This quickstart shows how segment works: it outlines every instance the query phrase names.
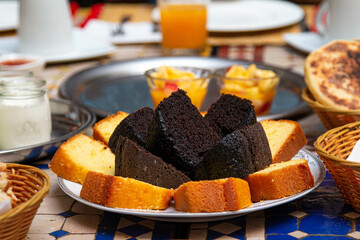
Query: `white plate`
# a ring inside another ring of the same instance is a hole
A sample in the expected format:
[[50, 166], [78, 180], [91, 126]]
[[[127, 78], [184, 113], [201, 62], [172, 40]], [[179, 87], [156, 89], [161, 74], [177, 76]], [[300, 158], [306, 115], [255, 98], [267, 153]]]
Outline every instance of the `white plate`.
[[323, 45], [325, 44], [325, 42], [323, 38], [319, 35], [315, 33], [311, 32], [304, 32], [302, 33], [292, 33], [284, 34], [283, 37], [286, 43], [287, 43], [294, 48], [305, 53], [309, 53], [317, 49]]
[[61, 189], [68, 195], [74, 199], [84, 204], [101, 210], [123, 214], [127, 214], [154, 220], [158, 220], [172, 222], [199, 222], [214, 221], [232, 218], [251, 213], [257, 211], [277, 206], [292, 201], [308, 194], [321, 184], [325, 176], [325, 169], [321, 161], [313, 156], [309, 151], [302, 149], [294, 158], [303, 158], [308, 161], [315, 183], [314, 187], [297, 194], [285, 198], [274, 200], [268, 200], [255, 203], [250, 207], [235, 211], [207, 213], [189, 213], [178, 211], [175, 208], [172, 201], [170, 205], [166, 210], [140, 210], [134, 209], [112, 208], [92, 203], [81, 198], [80, 197], [80, 193], [82, 185], [66, 180], [58, 176], [58, 183]]
[[95, 19], [91, 19], [87, 24], [84, 29], [85, 33], [93, 34], [101, 37], [114, 44], [128, 44], [151, 43], [157, 43], [161, 42], [162, 36], [159, 31], [153, 31], [154, 26], [152, 22], [128, 22], [123, 25], [124, 34], [120, 34], [113, 36], [111, 34], [112, 30], [116, 27], [117, 23], [113, 23], [101, 20]]
[[[68, 62], [94, 58], [97, 57], [104, 56], [111, 53], [115, 50], [114, 46], [110, 43], [94, 35], [87, 33], [80, 29], [74, 27], [73, 36], [75, 48], [73, 51], [65, 53], [49, 55], [40, 55], [45, 58], [47, 63], [51, 63]], [[18, 50], [18, 40], [17, 35], [13, 37], [8, 37], [0, 38], [0, 53], [20, 53]]]
[[0, 31], [7, 31], [16, 29], [18, 25], [18, 11], [19, 5], [18, 1], [0, 1]]
[[[232, 1], [227, 0], [223, 1], [219, 1], [211, 2], [208, 6], [208, 20], [207, 27], [208, 31], [219, 32], [240, 32], [259, 31], [279, 28], [291, 25], [301, 21], [304, 17], [304, 13], [303, 9], [294, 3], [277, 0], [244, 0]], [[155, 21], [159, 21], [160, 17], [158, 8], [155, 8], [152, 13], [152, 16]]]

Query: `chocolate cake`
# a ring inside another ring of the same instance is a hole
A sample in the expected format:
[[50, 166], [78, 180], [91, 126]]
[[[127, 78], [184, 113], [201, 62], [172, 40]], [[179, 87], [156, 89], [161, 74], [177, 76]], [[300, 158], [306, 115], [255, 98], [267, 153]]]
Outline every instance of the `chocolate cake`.
[[201, 115], [195, 106], [191, 102], [185, 91], [180, 89], [174, 92], [167, 98], [160, 102], [156, 109], [149, 127], [146, 139], [145, 146], [150, 152], [160, 157], [165, 161], [171, 164], [191, 178], [193, 180], [206, 179], [206, 175], [205, 168], [202, 167], [201, 163], [206, 152], [212, 148], [220, 139], [216, 132], [211, 128], [209, 124]]
[[147, 133], [148, 127], [152, 118], [154, 111], [152, 108], [144, 107], [130, 114], [124, 119], [123, 119], [115, 129], [109, 140], [109, 146], [111, 150], [115, 153], [117, 141], [119, 136], [121, 135], [128, 138], [133, 141], [142, 146], [145, 146], [145, 140]]
[[169, 188], [177, 188], [182, 184], [191, 180], [184, 174], [175, 168], [170, 164], [165, 163], [162, 159], [152, 154], [145, 149], [134, 142], [120, 135], [116, 150], [115, 165], [115, 176], [119, 176], [132, 178], [152, 184], [160, 187]]
[[257, 122], [254, 107], [251, 101], [247, 99], [240, 98], [236, 96], [229, 94], [223, 94], [217, 101], [210, 106], [205, 116], [206, 120], [210, 123], [211, 127], [217, 132], [219, 136], [224, 137], [229, 134], [236, 130]]
[[207, 173], [208, 179], [217, 179], [230, 177], [245, 178], [250, 174], [266, 167], [272, 163], [272, 157], [268, 141], [265, 133], [260, 123], [255, 123], [244, 128], [236, 130], [225, 137], [209, 151], [208, 151], [204, 157], [204, 163]]

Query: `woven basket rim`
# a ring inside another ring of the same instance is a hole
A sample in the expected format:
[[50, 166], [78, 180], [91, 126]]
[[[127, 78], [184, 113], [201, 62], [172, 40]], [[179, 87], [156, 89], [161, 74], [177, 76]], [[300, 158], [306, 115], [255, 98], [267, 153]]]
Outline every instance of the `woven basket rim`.
[[354, 168], [358, 168], [360, 167], [360, 163], [356, 162], [350, 161], [345, 160], [330, 154], [324, 150], [324, 149], [320, 144], [324, 139], [333, 134], [343, 130], [346, 129], [352, 128], [356, 126], [360, 125], [360, 124], [359, 120], [358, 122], [354, 122], [346, 124], [342, 126], [331, 129], [326, 132], [318, 137], [314, 143], [314, 146], [317, 153], [321, 156], [326, 158], [326, 159], [334, 162], [341, 165]]
[[324, 105], [310, 98], [312, 95], [308, 87], [305, 87], [302, 91], [301, 96], [304, 101], [309, 105], [314, 108], [317, 108], [323, 111], [330, 112], [337, 114], [350, 115], [360, 115], [360, 110], [352, 110], [340, 109], [335, 107], [329, 106]]
[[43, 187], [34, 195], [28, 200], [15, 207], [11, 210], [1, 215], [0, 216], [0, 222], [7, 218], [13, 217], [14, 216], [20, 213], [27, 208], [28, 208], [36, 204], [40, 201], [48, 194], [50, 186], [50, 180], [47, 174], [45, 173], [41, 170], [37, 168], [32, 166], [19, 164], [15, 163], [6, 163], [8, 169], [9, 168], [15, 168], [22, 169], [34, 172], [38, 174], [43, 179], [44, 183]]

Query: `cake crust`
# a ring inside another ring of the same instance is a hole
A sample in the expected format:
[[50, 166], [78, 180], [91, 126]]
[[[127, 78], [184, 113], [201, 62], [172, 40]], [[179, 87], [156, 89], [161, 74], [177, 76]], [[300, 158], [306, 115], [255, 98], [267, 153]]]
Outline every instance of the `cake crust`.
[[86, 200], [109, 207], [118, 208], [141, 209], [150, 209], [159, 210], [166, 209], [170, 202], [172, 195], [172, 190], [159, 187], [140, 181], [130, 178], [125, 178], [117, 176], [112, 176], [90, 171], [87, 176], [81, 189], [80, 196]]
[[232, 178], [224, 179], [223, 182], [224, 190], [224, 194], [226, 201], [226, 210], [229, 211], [234, 211], [242, 209], [248, 207], [252, 205], [250, 189], [248, 183], [244, 180], [236, 178]]
[[192, 181], [184, 184], [179, 187], [175, 192], [173, 197], [174, 199], [176, 209], [180, 211], [193, 212], [215, 212], [224, 211], [226, 206], [225, 198], [224, 193], [224, 188], [220, 181], [202, 181], [196, 182]]
[[244, 180], [235, 178], [226, 178], [226, 179], [198, 181], [194, 181], [188, 182], [182, 185], [177, 189], [175, 191], [173, 196], [175, 204], [175, 208], [180, 211], [191, 212], [209, 212], [232, 211], [239, 210], [252, 205], [250, 192], [248, 183]]
[[97, 173], [92, 171], [89, 171], [84, 181], [81, 192], [80, 193], [80, 197], [89, 201], [97, 204], [104, 205], [104, 196], [106, 191], [107, 185], [106, 185], [109, 178], [109, 175]]
[[267, 168], [263, 170], [259, 171], [248, 176], [245, 180], [249, 183], [251, 194], [251, 198], [253, 202], [257, 202], [263, 200], [267, 200], [283, 198], [300, 192], [307, 189], [314, 187], [314, 180], [307, 162], [305, 159], [298, 159], [285, 162], [277, 163], [272, 164]]

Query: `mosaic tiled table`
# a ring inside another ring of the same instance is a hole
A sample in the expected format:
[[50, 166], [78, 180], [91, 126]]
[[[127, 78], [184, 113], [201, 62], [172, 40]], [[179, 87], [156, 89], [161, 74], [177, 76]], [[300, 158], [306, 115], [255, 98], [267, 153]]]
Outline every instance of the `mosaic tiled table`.
[[[35, 240], [42, 239], [59, 239], [63, 240], [76, 239], [82, 240], [95, 239], [231, 239], [266, 240], [279, 239], [283, 240], [302, 239], [310, 240], [333, 239], [360, 239], [360, 214], [355, 212], [351, 206], [345, 204], [335, 185], [333, 179], [328, 174], [319, 188], [302, 198], [280, 206], [227, 220], [201, 223], [173, 223], [149, 220], [132, 216], [106, 212], [86, 206], [68, 197], [59, 187], [57, 183], [57, 176], [48, 169], [49, 158], [32, 164], [42, 169], [50, 176], [52, 185], [49, 194], [44, 200], [31, 226], [27, 239]], [[102, 62], [160, 55], [159, 46], [155, 45], [138, 46], [118, 46], [115, 53], [110, 57], [95, 60], [69, 64], [48, 66], [43, 74], [47, 81], [50, 97], [58, 98], [58, 88], [62, 81], [75, 72], [95, 65]], [[221, 47], [215, 50], [216, 56], [238, 59], [254, 60], [281, 66], [302, 73], [305, 56], [289, 48], [280, 46], [252, 47]], [[303, 127], [309, 140], [308, 149], [312, 150], [311, 145], [313, 140], [326, 130], [314, 113], [298, 120]]]

